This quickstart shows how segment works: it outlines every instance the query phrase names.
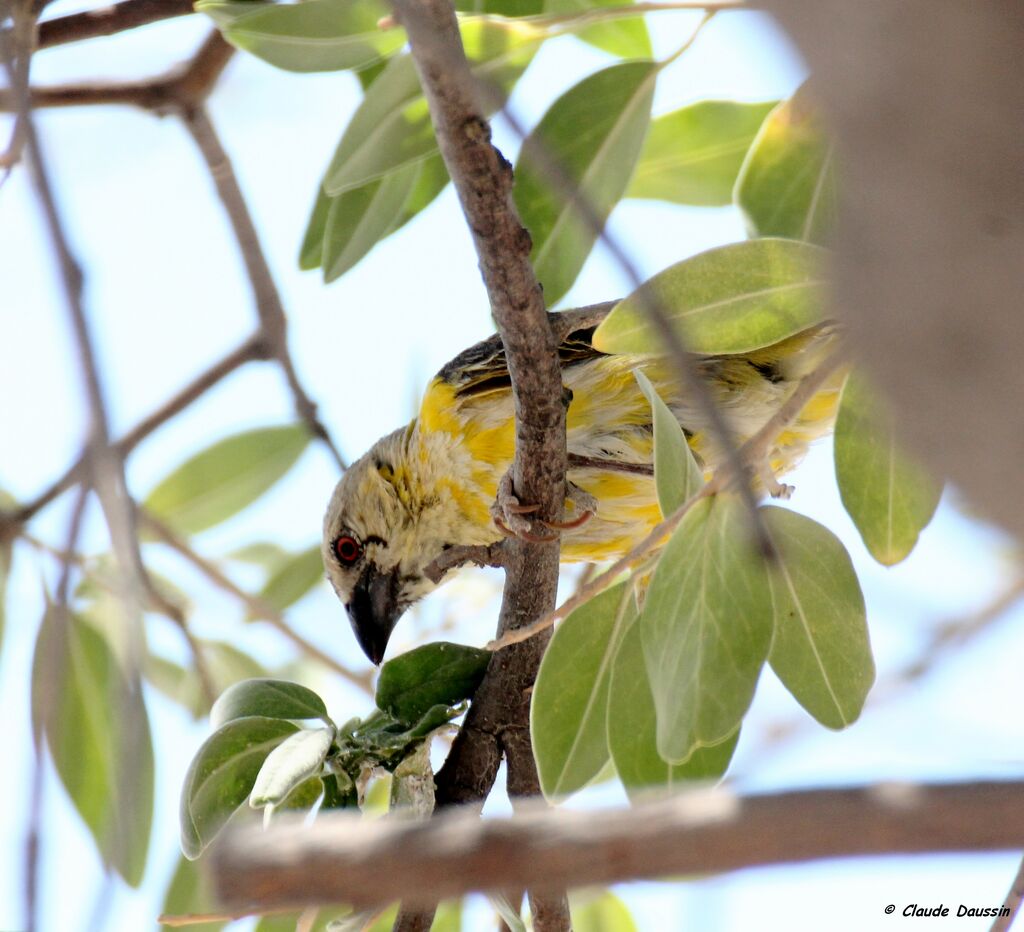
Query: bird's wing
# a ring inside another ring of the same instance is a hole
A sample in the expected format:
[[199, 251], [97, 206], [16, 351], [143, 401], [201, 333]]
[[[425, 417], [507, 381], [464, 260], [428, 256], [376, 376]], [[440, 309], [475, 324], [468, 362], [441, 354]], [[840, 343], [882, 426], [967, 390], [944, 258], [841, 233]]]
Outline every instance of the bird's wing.
[[[437, 376], [438, 380], [452, 387], [456, 398], [461, 400], [499, 390], [507, 390], [511, 384], [505, 351], [499, 335], [494, 335], [462, 352], [443, 367]], [[564, 334], [558, 349], [562, 369], [604, 355], [592, 346], [593, 331], [614, 304], [608, 304], [550, 316], [555, 332]]]

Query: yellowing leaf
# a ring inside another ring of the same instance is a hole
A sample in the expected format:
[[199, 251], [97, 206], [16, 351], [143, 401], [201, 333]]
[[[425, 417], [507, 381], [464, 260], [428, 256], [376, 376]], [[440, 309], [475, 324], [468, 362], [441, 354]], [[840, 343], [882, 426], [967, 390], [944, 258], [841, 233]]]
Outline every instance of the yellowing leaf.
[[881, 400], [859, 376], [851, 375], [844, 388], [836, 421], [834, 450], [836, 477], [844, 506], [856, 525], [869, 552], [879, 563], [889, 566], [902, 561], [913, 549], [921, 532], [930, 521], [939, 501], [942, 486], [899, 450], [893, 420]]
[[[557, 99], [524, 143], [515, 174], [514, 196], [519, 213], [533, 240], [532, 261], [549, 305], [558, 301], [573, 284], [598, 237], [564, 186], [570, 184], [603, 223], [625, 192], [638, 157], [649, 119], [658, 67], [653, 61], [638, 61], [614, 65], [584, 79]], [[551, 165], [556, 166], [562, 178], [552, 176]]]
[[838, 730], [858, 719], [875, 674], [869, 639], [864, 601], [855, 570], [841, 541], [824, 526], [791, 510], [766, 506], [761, 511], [779, 556], [769, 572], [775, 621], [769, 661], [777, 676], [802, 706], [822, 724]]
[[778, 105], [765, 120], [750, 148], [736, 182], [735, 200], [746, 216], [753, 235], [783, 237], [823, 244], [827, 242], [835, 221], [837, 196], [833, 146], [811, 101], [805, 84], [788, 100]]
[[724, 206], [732, 202], [735, 183], [747, 152], [761, 124], [777, 102], [755, 103], [710, 100], [698, 102], [652, 120], [627, 196], [633, 198], [648, 198], [695, 206]]
[[684, 763], [696, 749], [719, 745], [735, 733], [751, 701], [770, 644], [773, 619], [771, 593], [763, 563], [751, 548], [749, 518], [738, 498], [722, 495], [697, 502], [678, 526], [658, 562], [639, 621], [644, 655], [657, 717], [657, 752], [669, 763]]
[[[682, 261], [657, 274], [642, 286], [658, 303], [689, 350], [702, 354], [741, 353], [767, 346], [798, 333], [821, 319], [823, 306], [822, 250], [805, 243], [779, 239], [759, 239], [718, 247]], [[593, 343], [601, 352], [665, 354], [662, 338], [649, 323], [638, 291], [618, 303], [595, 331]]]
[[606, 731], [608, 686], [612, 663], [621, 635], [637, 612], [631, 589], [623, 582], [599, 594], [576, 609], [559, 625], [544, 655], [537, 678], [531, 705], [531, 733], [542, 791], [549, 798], [565, 796], [581, 789], [598, 774], [609, 758]]
[[157, 485], [144, 502], [145, 508], [180, 533], [192, 534], [222, 522], [248, 506], [280, 479], [298, 459], [309, 441], [309, 434], [302, 424], [252, 430], [225, 438], [192, 457]]

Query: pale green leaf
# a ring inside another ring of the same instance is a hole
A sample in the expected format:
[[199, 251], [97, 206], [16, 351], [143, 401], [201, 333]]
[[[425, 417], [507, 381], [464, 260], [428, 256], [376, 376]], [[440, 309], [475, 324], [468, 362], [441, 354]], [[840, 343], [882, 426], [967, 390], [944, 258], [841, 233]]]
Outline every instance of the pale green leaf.
[[141, 882], [145, 868], [152, 818], [154, 786], [154, 756], [147, 712], [140, 689], [131, 685], [103, 636], [90, 625], [74, 615], [63, 620], [53, 608], [46, 613], [38, 634], [32, 673], [32, 711], [35, 727], [43, 730], [57, 771], [74, 805], [88, 827], [104, 862], [110, 865], [133, 887]]
[[[650, 58], [653, 54], [647, 27], [641, 15], [637, 14], [635, 18], [617, 18], [602, 22], [595, 22], [588, 26], [573, 30], [578, 38], [608, 53], [624, 58]], [[618, 0], [544, 0], [544, 14], [568, 14], [596, 10], [602, 7], [613, 7], [618, 10], [624, 5]]]
[[289, 556], [289, 552], [278, 544], [267, 541], [257, 541], [235, 549], [225, 555], [227, 559], [255, 565], [270, 573], [283, 563]]
[[186, 858], [195, 859], [217, 835], [237, 809], [245, 803], [265, 759], [286, 737], [298, 731], [298, 727], [289, 721], [257, 717], [247, 717], [228, 722], [207, 739], [191, 762], [182, 791], [180, 809], [181, 846]]
[[853, 520], [869, 552], [879, 563], [889, 566], [900, 562], [912, 551], [921, 532], [931, 520], [939, 500], [942, 487], [899, 449], [893, 420], [884, 403], [860, 376], [850, 375], [843, 391], [836, 420], [834, 453], [836, 476], [844, 507]]
[[254, 430], [234, 435], [219, 441], [188, 460], [157, 485], [145, 500], [145, 508], [180, 533], [192, 534], [222, 522], [251, 504], [280, 479], [298, 459], [309, 441], [309, 433], [303, 425], [288, 425]]
[[[438, 150], [427, 106], [411, 56], [404, 54], [394, 57], [371, 85], [345, 130], [326, 173], [323, 185], [325, 192], [332, 197], [382, 177], [400, 167], [426, 159]], [[462, 24], [463, 43], [474, 73], [478, 78], [507, 92], [529, 64], [538, 44], [546, 37], [545, 32], [521, 20], [473, 20]], [[500, 100], [488, 98], [490, 111], [500, 105]]]
[[775, 622], [769, 661], [777, 676], [802, 706], [821, 723], [832, 728], [844, 728], [858, 718], [874, 678], [874, 665], [869, 640], [864, 600], [854, 567], [841, 541], [827, 528], [807, 517], [783, 508], [765, 507], [761, 513], [779, 555], [769, 572]]
[[732, 203], [734, 185], [747, 152], [761, 124], [777, 102], [752, 103], [718, 100], [709, 100], [695, 103], [652, 120], [627, 197], [654, 199], [695, 206], [724, 206]]
[[532, 16], [540, 14], [543, 10], [543, 0], [455, 0], [454, 7], [457, 11], [464, 13], [489, 14], [511, 17]]
[[542, 790], [548, 798], [566, 796], [581, 789], [599, 773], [609, 758], [606, 730], [609, 677], [614, 656], [621, 635], [635, 614], [635, 602], [631, 591], [625, 583], [620, 583], [594, 597], [575, 610], [559, 625], [544, 655], [537, 678], [531, 704], [531, 736]]
[[411, 194], [423, 163], [412, 162], [360, 187], [350, 189], [331, 199], [324, 236], [322, 262], [325, 282], [333, 281], [358, 263], [377, 243], [391, 232], [400, 221], [404, 206]]
[[652, 405], [654, 436], [655, 481], [659, 503], [663, 516], [667, 517], [700, 490], [704, 483], [702, 471], [697, 464], [678, 420], [641, 370], [637, 369], [634, 374], [644, 394]]
[[671, 763], [684, 763], [696, 749], [720, 744], [735, 732], [749, 706], [770, 645], [773, 621], [771, 593], [763, 563], [751, 546], [749, 516], [738, 498], [721, 495], [697, 502], [677, 528], [663, 552], [653, 576], [640, 619], [643, 649], [657, 716], [657, 751]]
[[625, 633], [615, 657], [610, 680], [607, 731], [609, 749], [619, 777], [630, 797], [641, 797], [648, 792], [670, 789], [685, 782], [717, 780], [726, 772], [738, 739], [739, 731], [717, 745], [696, 749], [684, 763], [674, 765], [665, 761], [658, 752], [656, 737], [657, 720], [641, 638], [640, 624], [634, 622]]
[[[779, 239], [758, 239], [715, 248], [682, 261], [657, 274], [643, 286], [663, 310], [689, 351], [705, 354], [725, 354], [747, 352], [776, 343], [803, 330], [820, 320], [824, 309], [823, 250], [809, 244]], [[648, 320], [638, 291], [618, 303], [594, 332], [593, 344], [601, 352], [665, 354], [662, 338]]]
[[[658, 68], [651, 60], [616, 64], [586, 78], [557, 99], [525, 141], [515, 173], [514, 197], [521, 217], [533, 240], [532, 261], [549, 305], [558, 301], [573, 284], [598, 237], [565, 187], [569, 185], [603, 223], [624, 194], [637, 161], [649, 118]], [[554, 166], [561, 177], [551, 175]]]
[[312, 730], [304, 729], [289, 736], [274, 748], [266, 758], [258, 773], [249, 797], [249, 805], [253, 808], [261, 808], [268, 805], [275, 806], [284, 801], [292, 792], [309, 778], [319, 774], [335, 735], [334, 727], [330, 726]]
[[[200, 679], [194, 665], [187, 667], [150, 652], [143, 662], [143, 673], [147, 681], [166, 696], [186, 709], [197, 719], [206, 715], [210, 710], [210, 704], [203, 690]], [[236, 682], [246, 679], [258, 678], [265, 675], [263, 668], [251, 657], [227, 642], [198, 640], [199, 646], [212, 681], [214, 695], [218, 695]]]
[[304, 271], [308, 271], [321, 267], [323, 259], [324, 239], [327, 227], [328, 217], [332, 203], [332, 198], [328, 196], [321, 186], [318, 190], [299, 252], [299, 268]]
[[834, 225], [837, 206], [836, 176], [833, 147], [804, 85], [788, 100], [778, 105], [765, 120], [749, 150], [736, 182], [735, 201], [745, 214], [753, 235], [783, 237], [825, 244]]
[[495, 892], [487, 893], [488, 900], [502, 921], [509, 932], [527, 932], [527, 928], [519, 911], [514, 907], [505, 894]]
[[580, 897], [570, 897], [573, 932], [638, 932], [638, 928], [626, 904], [618, 897], [609, 891], [605, 891], [599, 895], [589, 897], [584, 900]]
[[267, 678], [258, 678], [238, 682], [225, 691], [216, 701], [211, 712], [211, 726], [217, 728], [230, 721], [252, 716], [289, 720], [320, 719], [330, 722], [325, 704], [319, 695], [301, 684]]
[[[213, 891], [212, 882], [208, 871], [198, 864], [181, 856], [166, 892], [161, 913], [162, 915], [173, 916], [212, 914], [216, 913], [218, 904]], [[208, 922], [204, 923], [191, 924], [187, 927], [190, 932], [217, 932], [225, 926], [226, 922]], [[161, 925], [160, 930], [178, 929], [180, 927]]]
[[259, 594], [259, 599], [281, 612], [297, 602], [310, 592], [324, 577], [323, 560], [319, 544], [291, 555], [273, 571]]
[[313, 72], [364, 68], [394, 53], [406, 43], [404, 31], [398, 28], [382, 29], [377, 24], [392, 12], [385, 0], [304, 0], [298, 3], [274, 4], [201, 0], [195, 10], [211, 16], [231, 44], [258, 57], [279, 68], [296, 72]]

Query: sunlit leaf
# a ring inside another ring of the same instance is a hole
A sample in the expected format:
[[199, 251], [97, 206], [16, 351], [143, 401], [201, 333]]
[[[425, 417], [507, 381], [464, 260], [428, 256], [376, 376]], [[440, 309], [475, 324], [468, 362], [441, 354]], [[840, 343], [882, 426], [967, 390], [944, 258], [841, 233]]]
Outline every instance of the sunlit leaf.
[[[759, 239], [718, 247], [682, 261], [657, 274], [643, 286], [663, 310], [690, 351], [708, 354], [745, 352], [767, 346], [798, 333], [821, 319], [824, 306], [823, 251], [809, 244], [779, 239]], [[664, 353], [663, 340], [648, 320], [638, 292], [619, 302], [598, 327], [593, 338], [594, 347], [606, 353]]]
[[[658, 67], [654, 62], [640, 61], [614, 65], [588, 77], [562, 95], [550, 108], [525, 142], [515, 173], [514, 199], [533, 243], [532, 260], [549, 305], [558, 301], [573, 284], [598, 237], [570, 194], [577, 191], [602, 223], [625, 192], [636, 163], [649, 119]], [[556, 166], [561, 177], [552, 176], [552, 165]]]
[[537, 15], [543, 11], [544, 5], [543, 0], [455, 0], [454, 7], [458, 12], [481, 14], [489, 14], [512, 17]]
[[768, 662], [785, 686], [809, 713], [827, 727], [842, 728], [857, 720], [874, 679], [874, 665], [870, 647], [864, 601], [855, 570], [842, 542], [827, 528], [805, 516], [777, 507], [765, 507], [761, 511], [780, 558], [772, 565], [769, 575], [776, 624]]
[[[646, 25], [641, 15], [634, 18], [617, 18], [595, 23], [573, 31], [577, 37], [602, 50], [623, 58], [651, 58], [652, 48]], [[607, 7], [620, 8], [624, 5], [617, 0], [544, 0], [544, 14], [558, 14], [579, 13]]]
[[[427, 107], [411, 57], [404, 53], [394, 57], [370, 86], [345, 131], [325, 175], [324, 190], [331, 197], [382, 177], [400, 167], [423, 160], [437, 151], [437, 144]], [[463, 43], [474, 73], [480, 79], [507, 92], [525, 69], [546, 33], [522, 20], [475, 20], [462, 24]], [[495, 99], [488, 105], [494, 109], [501, 103]]]
[[54, 608], [44, 616], [37, 640], [32, 675], [32, 719], [44, 733], [57, 771], [72, 801], [93, 836], [104, 862], [110, 865], [132, 886], [140, 884], [145, 868], [152, 817], [154, 786], [154, 756], [147, 712], [140, 689], [133, 688], [106, 641], [94, 627], [72, 615], [64, 622]]
[[735, 201], [745, 214], [753, 235], [785, 237], [826, 244], [835, 220], [837, 196], [833, 146], [811, 101], [805, 84], [788, 100], [778, 105], [765, 120], [750, 148], [736, 182]]
[[419, 174], [420, 164], [413, 161], [373, 181], [346, 191], [331, 199], [324, 235], [322, 260], [325, 282], [333, 281], [358, 263], [376, 244], [393, 230], [401, 218], [404, 206], [411, 194]]
[[869, 552], [879, 563], [889, 566], [900, 562], [912, 551], [921, 532], [931, 520], [941, 495], [941, 486], [899, 449], [893, 420], [882, 399], [877, 396], [862, 378], [855, 374], [850, 376], [843, 391], [836, 420], [834, 453], [836, 476], [844, 507], [853, 520]]
[[398, 656], [382, 666], [376, 689], [377, 706], [401, 721], [416, 722], [437, 706], [452, 706], [472, 696], [486, 671], [491, 656], [488, 651], [449, 642], [432, 642]]
[[291, 555], [273, 571], [259, 594], [260, 599], [281, 612], [297, 602], [310, 592], [324, 577], [323, 558], [318, 544], [307, 549]]
[[309, 441], [309, 433], [303, 425], [288, 425], [254, 430], [234, 435], [219, 441], [188, 460], [157, 485], [144, 502], [146, 509], [180, 533], [192, 534], [222, 522], [251, 504], [280, 479], [298, 459]]
[[271, 3], [200, 1], [195, 10], [211, 16], [231, 44], [258, 57], [279, 68], [297, 72], [313, 72], [363, 68], [392, 54], [406, 43], [404, 31], [398, 28], [382, 29], [377, 23], [392, 11], [384, 0], [310, 0], [289, 4]]
[[579, 903], [580, 898], [571, 898], [572, 932], [638, 932], [638, 928], [626, 904], [618, 897], [609, 891], [605, 891], [598, 896], [591, 896]]
[[646, 791], [665, 790], [688, 781], [718, 780], [727, 769], [738, 740], [739, 731], [717, 745], [696, 749], [684, 763], [675, 765], [666, 762], [658, 752], [656, 737], [657, 720], [641, 638], [640, 624], [634, 623], [626, 631], [616, 654], [610, 681], [607, 729], [608, 746], [618, 775], [630, 797], [641, 796]]
[[682, 521], [663, 551], [650, 585], [639, 623], [645, 659], [657, 716], [657, 750], [664, 759], [673, 763], [684, 763], [697, 748], [716, 746], [734, 734], [749, 706], [771, 641], [773, 620], [771, 593], [763, 563], [751, 547], [749, 520], [741, 501], [732, 496], [718, 496], [697, 502]]
[[667, 517], [699, 491], [704, 482], [702, 473], [695, 460], [682, 428], [677, 419], [641, 370], [637, 369], [634, 374], [642, 391], [652, 405], [654, 431], [655, 479], [659, 503], [663, 516]]
[[636, 609], [632, 592], [624, 582], [594, 597], [571, 613], [558, 627], [544, 655], [537, 678], [531, 704], [531, 735], [542, 791], [550, 798], [565, 796], [581, 789], [598, 774], [609, 758], [606, 730], [609, 678], [613, 659], [622, 633], [635, 615]]
[[301, 730], [289, 736], [270, 752], [260, 769], [249, 797], [249, 803], [252, 808], [261, 808], [268, 805], [275, 806], [285, 800], [292, 792], [309, 778], [319, 774], [334, 737], [334, 728], [329, 726], [324, 728]]
[[627, 197], [654, 199], [695, 206], [723, 206], [732, 203], [734, 185], [747, 152], [761, 124], [777, 102], [756, 103], [711, 100], [695, 103], [652, 120]]
[[[204, 693], [199, 676], [194, 664], [187, 667], [156, 654], [148, 653], [143, 664], [143, 674], [148, 682], [166, 696], [186, 709], [196, 719], [205, 716], [210, 710], [210, 703]], [[212, 689], [215, 697], [235, 683], [245, 679], [257, 678], [265, 675], [264, 669], [251, 657], [227, 642], [197, 640], [212, 681]]]
[[[218, 910], [209, 873], [198, 864], [181, 856], [166, 892], [161, 913], [168, 916], [191, 916], [205, 914], [215, 914]], [[225, 926], [224, 922], [193, 923], [187, 927], [190, 932], [217, 932]], [[161, 930], [176, 929], [181, 927], [161, 925]]]
[[251, 716], [280, 719], [302, 720], [315, 718], [330, 722], [324, 702], [315, 692], [297, 683], [267, 678], [245, 680], [233, 685], [218, 698], [211, 711], [211, 726], [217, 728], [233, 720]]
[[228, 722], [207, 739], [191, 762], [183, 787], [180, 808], [181, 847], [186, 857], [194, 860], [215, 837], [234, 813], [247, 799], [265, 759], [286, 737], [298, 731], [298, 727], [291, 722], [279, 719], [248, 717]]

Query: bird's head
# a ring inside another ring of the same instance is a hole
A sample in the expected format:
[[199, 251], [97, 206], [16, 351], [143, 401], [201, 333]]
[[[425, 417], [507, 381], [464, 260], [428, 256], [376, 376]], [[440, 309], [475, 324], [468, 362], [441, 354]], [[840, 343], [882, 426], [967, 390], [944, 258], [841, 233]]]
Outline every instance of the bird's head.
[[368, 453], [350, 467], [334, 490], [325, 516], [322, 551], [327, 577], [346, 609], [360, 647], [374, 664], [380, 664], [394, 626], [406, 609], [436, 587], [423, 570], [445, 548], [431, 501], [425, 501], [410, 476], [407, 449], [409, 428], [404, 428], [380, 440]]

